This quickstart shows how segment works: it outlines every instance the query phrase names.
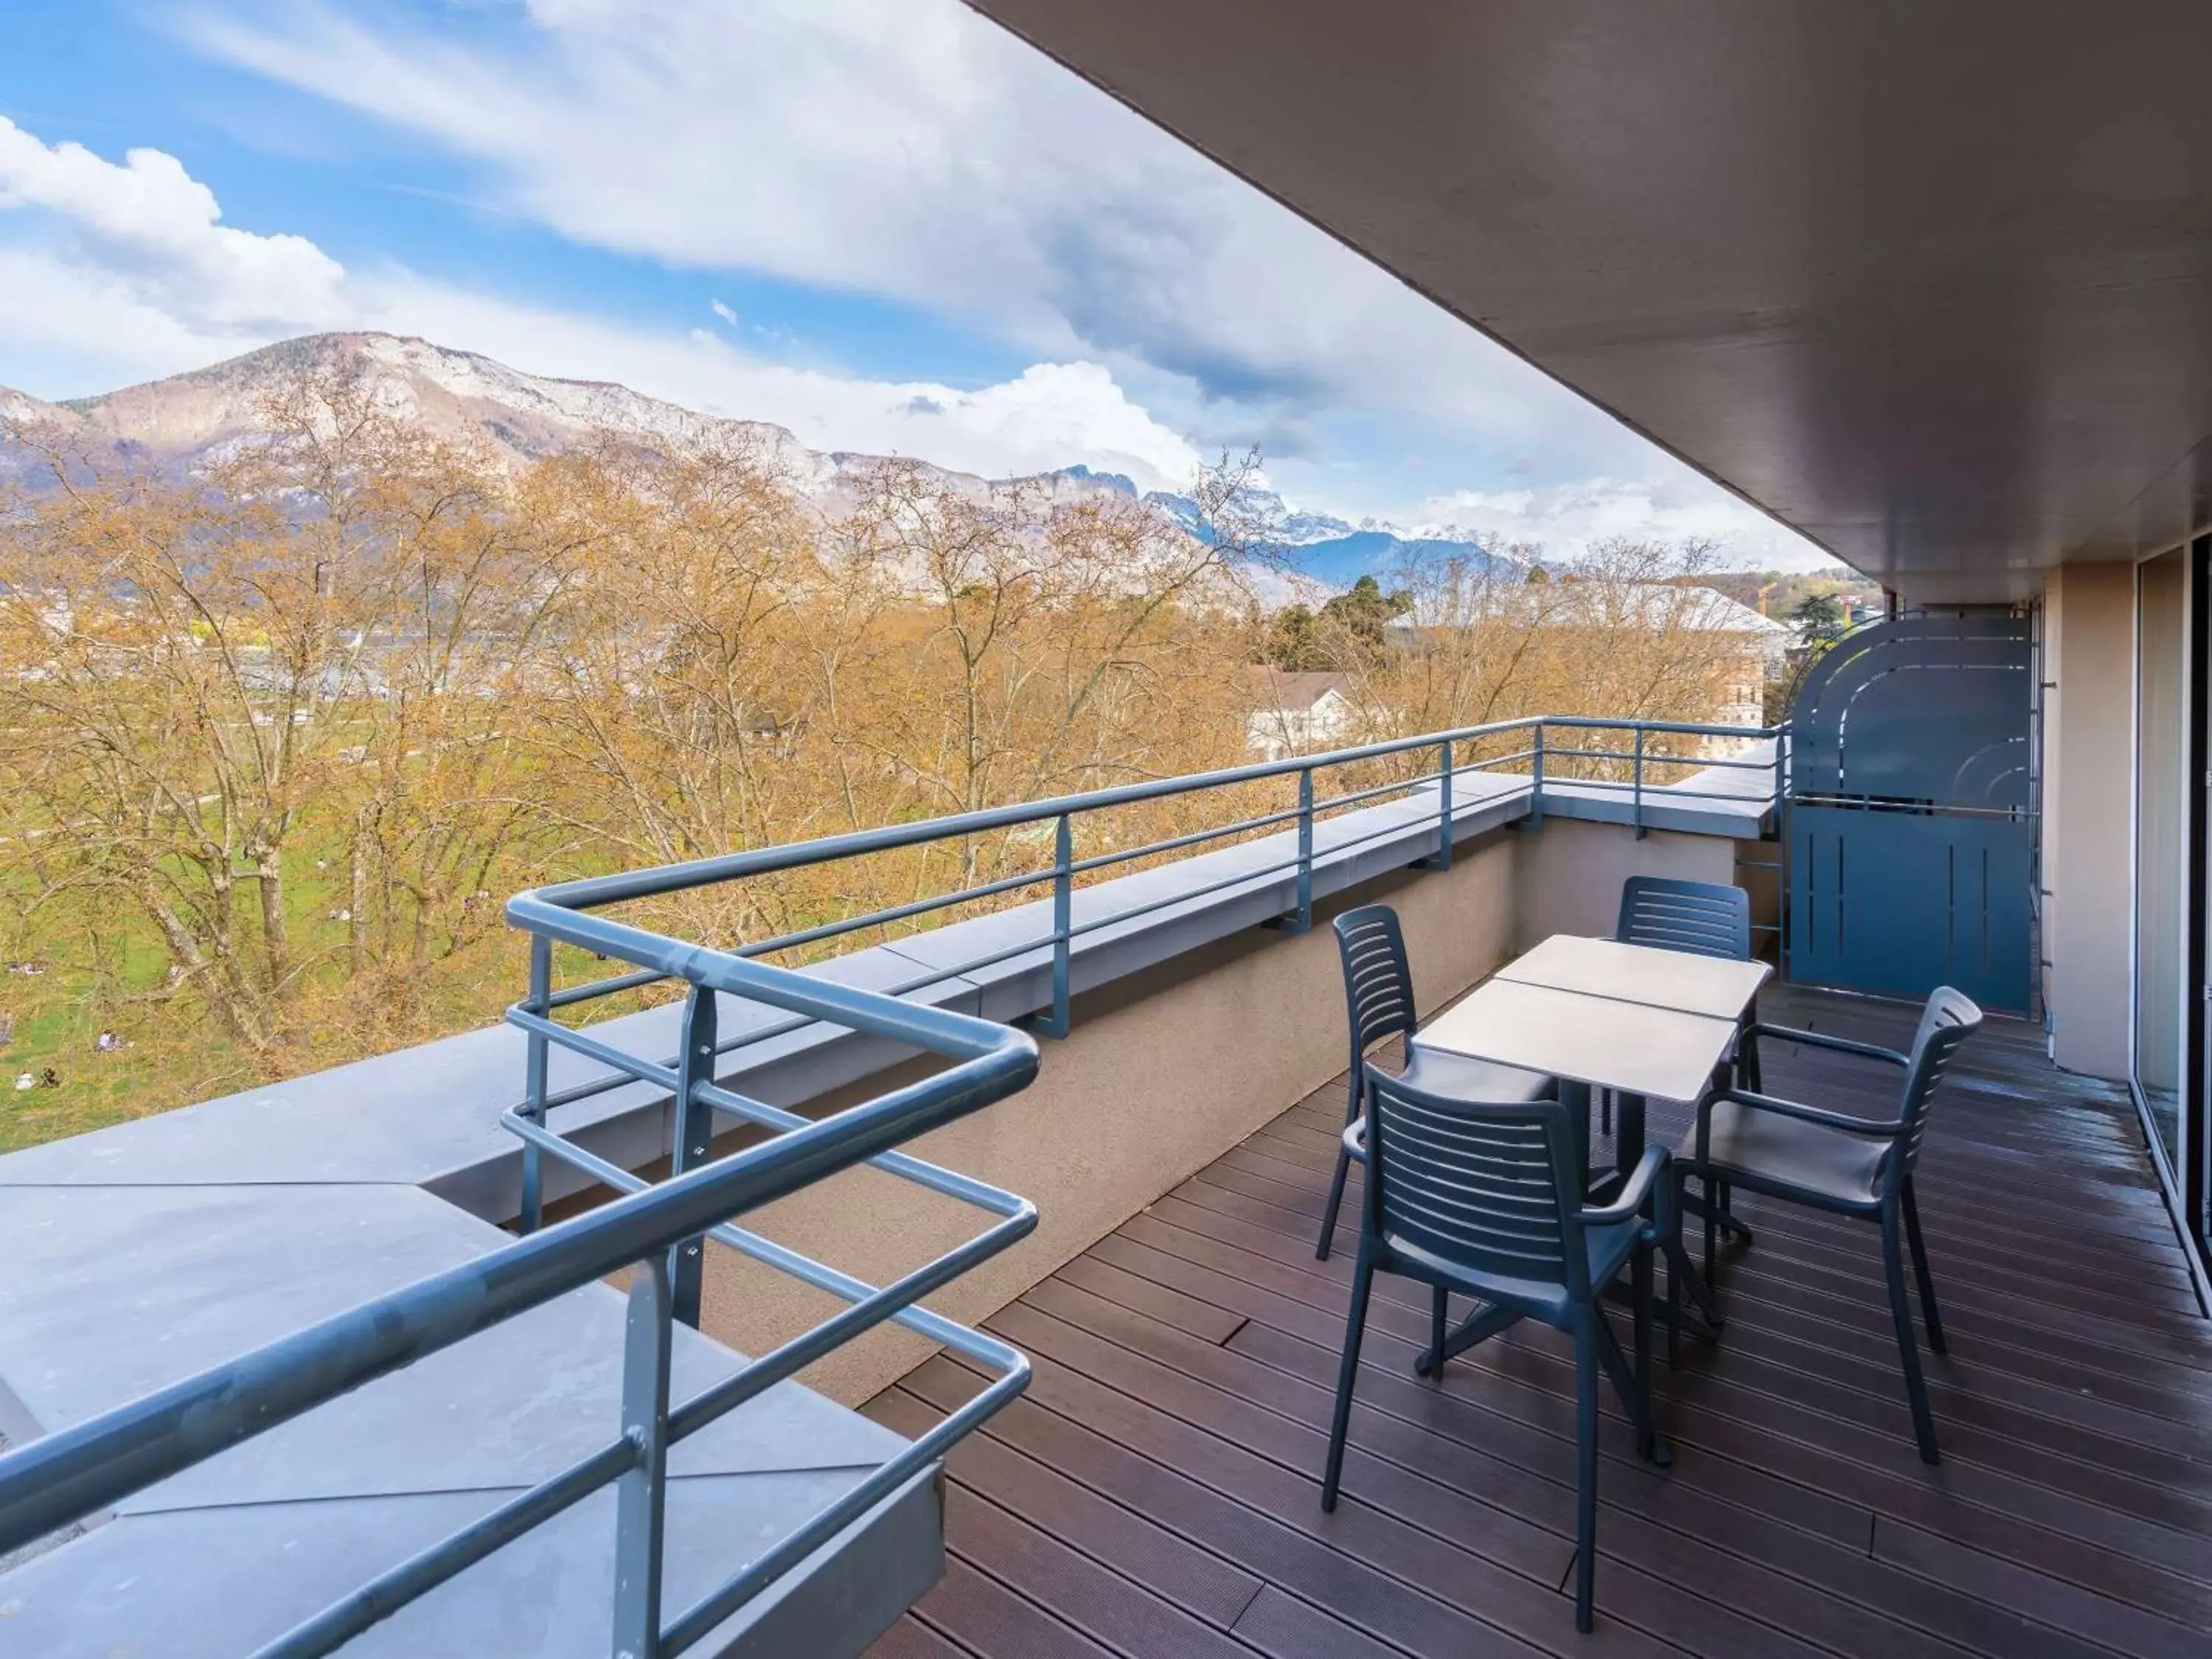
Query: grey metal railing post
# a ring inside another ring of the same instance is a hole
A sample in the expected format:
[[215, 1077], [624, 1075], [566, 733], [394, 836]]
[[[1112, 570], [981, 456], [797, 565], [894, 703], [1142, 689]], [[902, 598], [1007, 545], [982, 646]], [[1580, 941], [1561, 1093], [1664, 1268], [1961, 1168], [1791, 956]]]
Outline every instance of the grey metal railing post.
[[1307, 766], [1299, 772], [1297, 879], [1297, 932], [1310, 930], [1312, 921], [1312, 866], [1314, 847], [1314, 792], [1312, 767]]
[[[684, 1041], [675, 1103], [673, 1174], [680, 1175], [707, 1162], [710, 1153], [714, 1108], [701, 1095], [700, 1085], [712, 1086], [718, 1037], [715, 994], [705, 986], [694, 985], [687, 999], [683, 1024]], [[674, 1317], [696, 1328], [700, 1322], [703, 1275], [703, 1237], [695, 1237], [682, 1241], [671, 1253]]]
[[1543, 819], [1543, 799], [1545, 783], [1546, 746], [1544, 726], [1540, 722], [1533, 729], [1532, 757], [1532, 784], [1528, 825], [1533, 830], [1540, 830]]
[[635, 1265], [629, 1295], [623, 1383], [622, 1432], [636, 1448], [636, 1465], [618, 1478], [612, 1647], [617, 1659], [658, 1659], [660, 1650], [662, 1574], [672, 1304], [671, 1282], [665, 1257], [653, 1256]]
[[1643, 796], [1644, 760], [1646, 734], [1644, 727], [1639, 724], [1634, 728], [1634, 738], [1632, 785], [1632, 823], [1635, 839], [1644, 839], [1647, 834], [1643, 817]]
[[1431, 862], [1431, 868], [1442, 871], [1451, 869], [1453, 848], [1453, 822], [1454, 744], [1448, 737], [1441, 744], [1440, 771], [1439, 839], [1438, 850]]
[[[526, 1037], [526, 1111], [530, 1119], [542, 1127], [545, 1122], [550, 1041], [542, 1034], [532, 1033]], [[522, 1232], [533, 1232], [541, 1223], [543, 1200], [543, 1165], [538, 1147], [525, 1143], [520, 1222]], [[549, 1016], [551, 987], [551, 939], [533, 934], [531, 943], [527, 1008], [542, 1018]]]
[[1072, 900], [1073, 885], [1072, 815], [1061, 814], [1057, 820], [1053, 904], [1054, 953], [1051, 1014], [1038, 1028], [1046, 1035], [1058, 1038], [1066, 1037], [1072, 1027], [1071, 988]]

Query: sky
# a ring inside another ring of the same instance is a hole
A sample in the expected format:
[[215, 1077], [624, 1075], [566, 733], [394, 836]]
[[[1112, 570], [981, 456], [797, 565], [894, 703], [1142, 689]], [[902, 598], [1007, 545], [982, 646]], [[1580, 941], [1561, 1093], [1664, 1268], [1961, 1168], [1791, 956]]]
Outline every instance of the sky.
[[1541, 542], [1564, 557], [1610, 534], [1717, 539], [1730, 564], [1807, 569], [1826, 557], [1320, 232], [953, 0], [0, 0], [0, 384], [47, 398], [88, 395], [209, 364], [274, 339], [328, 329], [381, 329], [481, 352], [529, 373], [609, 380], [710, 412], [782, 422], [813, 447], [903, 453], [997, 477], [1083, 463], [1179, 489], [1208, 459], [1259, 447], [1268, 477], [1296, 509]]

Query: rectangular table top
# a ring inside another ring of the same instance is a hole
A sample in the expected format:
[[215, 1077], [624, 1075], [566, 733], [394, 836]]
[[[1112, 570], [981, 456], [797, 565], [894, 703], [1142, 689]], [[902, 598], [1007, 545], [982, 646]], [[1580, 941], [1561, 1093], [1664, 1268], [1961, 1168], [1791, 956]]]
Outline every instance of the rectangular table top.
[[1411, 1040], [1421, 1046], [1638, 1095], [1679, 1101], [1698, 1100], [1737, 1034], [1735, 1017], [1717, 1018], [1502, 978], [1493, 978], [1423, 1027]]
[[1553, 935], [1498, 971], [1497, 978], [1734, 1021], [1773, 971], [1767, 963], [1705, 957], [1677, 951], [1566, 934]]

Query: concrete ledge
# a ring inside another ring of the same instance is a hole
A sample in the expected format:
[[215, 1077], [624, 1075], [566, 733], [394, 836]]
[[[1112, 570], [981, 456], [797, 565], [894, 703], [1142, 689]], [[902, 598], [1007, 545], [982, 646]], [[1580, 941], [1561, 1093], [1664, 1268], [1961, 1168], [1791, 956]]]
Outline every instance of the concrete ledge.
[[[0, 1577], [0, 1607], [10, 1652], [50, 1659], [115, 1659], [118, 1654], [172, 1659], [238, 1659], [355, 1588], [516, 1495], [492, 1490], [428, 1492], [338, 1501], [239, 1505], [122, 1517]], [[612, 1626], [614, 1492], [589, 1498], [512, 1547], [491, 1555], [347, 1644], [346, 1659], [605, 1659]], [[941, 1504], [935, 1469], [924, 1471], [689, 1652], [758, 1659], [817, 1659], [860, 1653], [942, 1574]], [[667, 1619], [716, 1587], [783, 1528], [794, 1527], [834, 1495], [818, 1478], [765, 1477], [747, 1482], [696, 1475], [670, 1481], [665, 1565]]]
[[[520, 1097], [525, 1038], [503, 1024], [0, 1158], [0, 1187], [86, 1182], [155, 1185], [369, 1182], [421, 1185], [483, 1218], [506, 1221], [519, 1210], [521, 1151], [497, 1116]], [[1079, 936], [1071, 946], [1071, 984], [1077, 992], [1093, 990], [1295, 909], [1296, 875], [1287, 871], [1231, 880], [1295, 856], [1296, 834], [1287, 830], [1077, 890], [1073, 911], [1077, 926], [1150, 903], [1160, 908]], [[906, 994], [915, 1000], [1011, 1021], [1050, 1003], [1050, 902], [1040, 901], [852, 952], [805, 969], [837, 981], [886, 989], [1036, 939], [1036, 948]], [[794, 1107], [915, 1057], [915, 1051], [818, 1024], [732, 1049], [718, 1073], [726, 1085], [779, 1106]], [[1437, 790], [1431, 782], [1401, 799], [1343, 813], [1316, 824], [1313, 892], [1324, 898], [1433, 854], [1439, 846]], [[552, 1114], [552, 1126], [601, 1157], [635, 1169], [668, 1156], [672, 1146], [665, 1093], [648, 1085], [625, 1083]], [[1677, 790], [1647, 791], [1643, 814], [1647, 830], [1751, 840], [1760, 834], [1771, 809], [1763, 787], [1736, 799], [1686, 799]], [[1518, 775], [1463, 770], [1454, 776], [1454, 843], [1528, 817], [1530, 781]], [[595, 1024], [596, 1037], [656, 1060], [674, 1054], [681, 1009], [672, 1004]], [[1547, 783], [1547, 817], [1626, 825], [1633, 809], [1625, 795], [1587, 785]], [[784, 1023], [783, 1012], [726, 996], [719, 1000], [724, 1040]], [[609, 1076], [602, 1066], [556, 1048], [550, 1068], [554, 1091]], [[1727, 769], [1698, 773], [1680, 787], [1720, 793], [1759, 775]], [[591, 1183], [549, 1159], [548, 1193], [557, 1198]]]
[[[0, 1629], [40, 1655], [233, 1655], [253, 1650], [344, 1591], [617, 1437], [625, 1298], [593, 1284], [372, 1382], [129, 1498], [106, 1522], [0, 1577]], [[59, 1186], [17, 1188], [0, 1208], [0, 1344], [14, 1392], [42, 1428], [57, 1431], [506, 1242], [506, 1235], [418, 1188], [396, 1183], [337, 1186]], [[902, 1438], [794, 1382], [766, 1390], [672, 1450], [670, 1616], [905, 1449]], [[489, 1652], [604, 1655], [611, 1615], [611, 1490], [462, 1575], [362, 1640], [360, 1652], [469, 1657]], [[724, 1649], [793, 1655], [857, 1651], [941, 1571], [940, 1522], [927, 1471], [847, 1531], [844, 1556], [828, 1547], [725, 1631]], [[743, 1362], [721, 1345], [681, 1328], [673, 1334], [672, 1394], [684, 1400], [735, 1372]]]

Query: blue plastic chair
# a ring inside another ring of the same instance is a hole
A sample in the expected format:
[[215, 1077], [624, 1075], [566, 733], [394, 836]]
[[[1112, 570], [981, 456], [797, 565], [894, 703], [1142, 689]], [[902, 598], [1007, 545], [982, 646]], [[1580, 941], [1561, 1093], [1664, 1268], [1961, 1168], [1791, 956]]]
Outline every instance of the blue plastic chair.
[[[1398, 916], [1389, 906], [1376, 903], [1342, 913], [1333, 922], [1345, 979], [1350, 1042], [1346, 1125], [1356, 1126], [1360, 1119], [1364, 1065], [1370, 1050], [1389, 1037], [1413, 1032], [1417, 1024], [1410, 970]], [[1553, 1092], [1552, 1080], [1543, 1075], [1475, 1060], [1415, 1049], [1409, 1044], [1404, 1076], [1411, 1082], [1446, 1093], [1480, 1098], [1535, 1099]], [[1316, 1252], [1318, 1260], [1328, 1260], [1350, 1163], [1364, 1160], [1364, 1146], [1354, 1138], [1340, 1146]]]
[[[1624, 883], [1614, 938], [1621, 942], [1734, 960], [1749, 960], [1753, 954], [1749, 895], [1737, 886], [1649, 876], [1633, 876]], [[1723, 1229], [1750, 1242], [1751, 1230], [1731, 1212], [1724, 1186], [1706, 1195], [1708, 1235]], [[1723, 1088], [1734, 1080], [1753, 1091], [1760, 1087], [1754, 1047], [1739, 1041], [1736, 1077], [1717, 1074], [1715, 1086]], [[1609, 1091], [1601, 1103], [1603, 1130], [1612, 1131], [1612, 1102]], [[1756, 1020], [1756, 1000], [1744, 1011], [1740, 1024], [1747, 1031]]]
[[[1893, 1319], [1921, 1456], [1932, 1465], [1940, 1455], [1916, 1341], [1904, 1273], [1903, 1256], [1909, 1248], [1929, 1348], [1938, 1353], [1947, 1351], [1915, 1202], [1912, 1178], [1933, 1094], [1958, 1048], [1982, 1024], [1981, 1010], [1957, 990], [1945, 986], [1930, 994], [1908, 1054], [1810, 1030], [1754, 1024], [1745, 1040], [1753, 1048], [1763, 1036], [1803, 1044], [1899, 1066], [1905, 1073], [1898, 1112], [1893, 1120], [1874, 1121], [1744, 1090], [1723, 1089], [1700, 1103], [1695, 1125], [1680, 1146], [1676, 1177], [1724, 1182], [1826, 1212], [1878, 1221]], [[1709, 1219], [1705, 1275], [1711, 1286], [1717, 1271]]]
[[1737, 886], [1636, 875], [1624, 884], [1615, 937], [1620, 941], [1717, 957], [1747, 960], [1752, 954], [1749, 894]]
[[[1449, 1291], [1479, 1297], [1503, 1327], [1528, 1317], [1573, 1336], [1577, 1368], [1577, 1628], [1590, 1630], [1594, 1589], [1599, 1373], [1609, 1375], [1637, 1432], [1639, 1453], [1662, 1465], [1672, 1459], [1654, 1430], [1650, 1394], [1651, 1252], [1670, 1233], [1674, 1191], [1663, 1149], [1649, 1147], [1617, 1199], [1602, 1207], [1586, 1205], [1579, 1138], [1569, 1108], [1559, 1100], [1468, 1100], [1434, 1093], [1370, 1064], [1366, 1066], [1363, 1124], [1368, 1156], [1362, 1226], [1322, 1488], [1323, 1510], [1334, 1508], [1372, 1278], [1385, 1272], [1429, 1285], [1432, 1291], [1432, 1345], [1422, 1369], [1441, 1375]], [[1632, 1369], [1600, 1305], [1599, 1296], [1626, 1263], [1633, 1268], [1634, 1361]]]

